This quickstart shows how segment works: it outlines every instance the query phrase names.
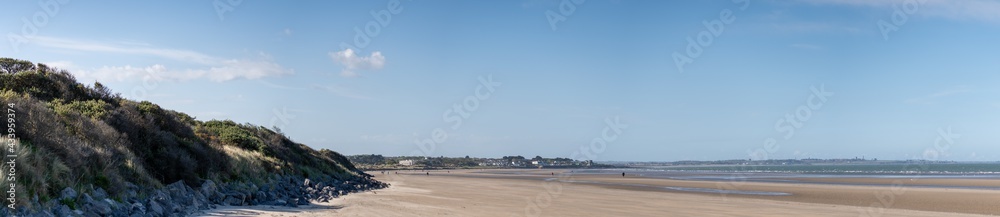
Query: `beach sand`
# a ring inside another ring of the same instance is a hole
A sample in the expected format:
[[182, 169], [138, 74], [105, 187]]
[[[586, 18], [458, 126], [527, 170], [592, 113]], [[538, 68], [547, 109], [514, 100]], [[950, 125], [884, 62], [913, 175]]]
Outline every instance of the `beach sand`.
[[[375, 172], [376, 178], [393, 184], [390, 188], [348, 195], [329, 202], [296, 208], [262, 206], [244, 207], [224, 207], [204, 212], [205, 216], [786, 216], [979, 216], [1000, 215], [1000, 190], [986, 190], [931, 188], [909, 188], [903, 180], [901, 189], [884, 186], [867, 186], [777, 183], [686, 181], [607, 175], [564, 175], [562, 170], [534, 170], [514, 171], [518, 174], [490, 174], [477, 170], [460, 171], [432, 171], [429, 176], [421, 172], [402, 172], [398, 175], [383, 175]], [[747, 195], [681, 192], [654, 186], [712, 188], [784, 192], [792, 194], [788, 196]], [[545, 178], [560, 178], [574, 183], [543, 181]], [[628, 183], [624, 185], [595, 184], [588, 182]], [[934, 182], [963, 182], [962, 178]], [[864, 180], [852, 180], [851, 183], [865, 183]], [[497, 172], [511, 173], [512, 169]]]

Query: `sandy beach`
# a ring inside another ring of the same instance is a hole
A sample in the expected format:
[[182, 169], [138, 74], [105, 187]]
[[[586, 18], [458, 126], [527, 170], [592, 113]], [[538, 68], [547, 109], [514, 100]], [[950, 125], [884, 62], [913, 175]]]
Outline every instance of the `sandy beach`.
[[[391, 188], [345, 196], [329, 202], [296, 208], [260, 206], [248, 207], [222, 207], [202, 213], [203, 216], [475, 216], [929, 216], [983, 216], [1000, 215], [1000, 191], [991, 190], [948, 188], [920, 188], [906, 187], [907, 183], [900, 179], [901, 187], [779, 183], [689, 181], [601, 175], [566, 175], [564, 170], [548, 170], [500, 171], [507, 174], [497, 174], [490, 171], [467, 170], [463, 171], [431, 171], [429, 176], [422, 172], [406, 172], [383, 174], [373, 172], [377, 179], [391, 183]], [[744, 191], [783, 192], [791, 194], [781, 196], [708, 193], [702, 193], [672, 190], [663, 187], [734, 189]], [[927, 180], [925, 183], [952, 184], [959, 186], [995, 185], [999, 180], [978, 180], [967, 184], [964, 179]], [[887, 181], [851, 179], [843, 182], [860, 183], [874, 183]]]

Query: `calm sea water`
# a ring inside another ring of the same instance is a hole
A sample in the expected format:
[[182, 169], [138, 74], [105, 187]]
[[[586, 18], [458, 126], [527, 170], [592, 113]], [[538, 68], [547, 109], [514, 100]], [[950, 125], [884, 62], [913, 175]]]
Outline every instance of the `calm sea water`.
[[911, 175], [922, 174], [930, 175], [935, 174], [958, 175], [981, 175], [1000, 174], [1000, 163], [962, 163], [960, 164], [868, 164], [826, 165], [744, 165], [722, 166], [673, 166], [637, 168], [642, 170], [661, 171], [695, 171], [728, 172], [767, 173], [792, 173], [815, 174], [907, 174]]
[[[571, 169], [570, 174], [577, 174], [619, 176], [624, 173], [629, 176], [638, 176], [648, 178], [657, 178], [679, 180], [716, 181], [729, 182], [745, 182], [801, 183], [847, 185], [882, 186], [892, 186], [887, 184], [847, 183], [848, 182], [818, 181], [797, 178], [875, 178], [898, 179], [992, 179], [1000, 181], [1000, 163], [966, 163], [962, 164], [908, 164], [856, 165], [779, 165], [757, 166], [742, 165], [736, 166], [671, 166], [601, 169]], [[575, 182], [582, 183], [660, 188], [675, 191], [711, 193], [780, 196], [791, 195], [790, 193], [778, 192], [743, 191], [739, 190], [703, 188], [690, 188], [670, 186], [650, 186], [631, 184], [547, 178], [545, 181]], [[992, 186], [955, 186], [921, 185], [911, 184], [906, 187], [949, 188], [958, 188], [992, 190], [1000, 190], [1000, 188]], [[523, 170], [512, 170], [508, 171], [490, 171], [490, 173], [515, 175], [526, 174]]]
[[[876, 184], [831, 182], [804, 180], [797, 178], [875, 178], [898, 179], [991, 179], [1000, 180], [1000, 164], [983, 163], [977, 164], [922, 164], [904, 165], [900, 164], [890, 165], [780, 165], [758, 166], [670, 166], [608, 169], [593, 169], [573, 170], [572, 174], [603, 174], [611, 176], [618, 176], [623, 172], [630, 176], [639, 176], [649, 178], [658, 178], [679, 180], [759, 182], [829, 184], [847, 185], [889, 186], [885, 184]], [[1000, 190], [1000, 188], [991, 186], [948, 186], [926, 185], [906, 185], [910, 187], [953, 188]], [[673, 189], [683, 191], [707, 191], [707, 189]]]

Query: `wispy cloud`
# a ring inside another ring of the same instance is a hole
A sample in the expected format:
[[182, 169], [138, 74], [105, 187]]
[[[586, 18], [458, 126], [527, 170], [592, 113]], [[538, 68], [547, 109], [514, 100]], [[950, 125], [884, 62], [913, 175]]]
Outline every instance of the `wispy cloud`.
[[294, 74], [293, 70], [285, 68], [274, 62], [269, 55], [262, 52], [254, 59], [235, 59], [216, 57], [194, 51], [152, 47], [148, 45], [137, 43], [124, 43], [114, 44], [39, 36], [32, 43], [45, 47], [68, 50], [133, 55], [145, 55], [193, 64], [202, 66], [198, 68], [191, 68], [175, 70], [168, 70], [168, 67], [162, 64], [155, 64], [148, 66], [105, 66], [94, 69], [80, 69], [71, 62], [65, 61], [59, 61], [46, 63], [55, 67], [71, 70], [74, 75], [83, 79], [122, 81], [132, 79], [141, 79], [145, 77], [151, 77], [167, 80], [190, 80], [203, 78], [218, 82], [241, 79], [257, 79], [272, 76], [280, 76]]
[[[915, 15], [931, 16], [962, 20], [976, 20], [1000, 23], [1000, 1], [990, 0], [920, 0], [919, 2], [924, 2], [919, 7]], [[820, 4], [830, 4], [847, 5], [865, 7], [878, 7], [890, 10], [894, 7], [902, 7], [902, 1], [864, 0], [800, 0], [806, 2]]]
[[349, 98], [367, 100], [372, 100], [373, 98], [363, 95], [344, 87], [337, 85], [329, 85], [325, 86], [319, 85], [313, 85], [309, 87], [312, 89], [324, 91], [331, 93], [338, 96]]
[[329, 55], [334, 61], [344, 67], [340, 74], [342, 76], [351, 78], [360, 76], [356, 70], [377, 70], [383, 68], [385, 61], [385, 57], [378, 51], [373, 52], [368, 56], [359, 56], [350, 48], [336, 52], [330, 52]]
[[150, 55], [174, 60], [204, 64], [212, 64], [221, 61], [217, 58], [197, 52], [185, 50], [159, 48], [149, 47], [140, 43], [131, 42], [115, 44], [83, 41], [79, 40], [41, 36], [37, 36], [32, 42], [40, 46], [52, 48], [81, 51], [144, 55]]
[[917, 104], [931, 104], [935, 103], [939, 99], [959, 94], [965, 93], [969, 93], [975, 91], [971, 87], [962, 85], [963, 86], [958, 86], [948, 89], [923, 96], [909, 99], [905, 101], [906, 103]]

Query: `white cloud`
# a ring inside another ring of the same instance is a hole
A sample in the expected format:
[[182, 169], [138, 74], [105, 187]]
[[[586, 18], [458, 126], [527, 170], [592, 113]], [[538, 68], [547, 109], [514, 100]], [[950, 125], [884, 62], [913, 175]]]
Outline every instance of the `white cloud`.
[[62, 69], [71, 69], [70, 72], [76, 77], [81, 80], [112, 81], [122, 81], [137, 78], [141, 79], [162, 80], [162, 76], [166, 74], [167, 70], [165, 66], [158, 64], [148, 66], [146, 67], [134, 67], [130, 65], [122, 66], [105, 66], [100, 68], [89, 70], [82, 69], [64, 68]]
[[378, 51], [371, 53], [370, 56], [357, 56], [353, 50], [349, 48], [338, 52], [330, 52], [329, 55], [336, 63], [340, 64], [344, 67], [340, 75], [344, 77], [360, 77], [356, 70], [377, 70], [382, 69], [385, 63], [385, 57]]
[[129, 54], [148, 55], [161, 57], [179, 61], [192, 62], [202, 64], [211, 64], [218, 61], [218, 58], [213, 57], [197, 52], [184, 50], [157, 48], [147, 46], [143, 46], [138, 43], [130, 42], [118, 44], [110, 44], [94, 42], [87, 42], [78, 40], [39, 36], [31, 42], [44, 47], [82, 51], [114, 53]]
[[283, 30], [283, 34], [287, 36], [291, 36], [293, 32], [292, 31], [291, 29], [287, 28]]
[[84, 79], [122, 81], [132, 79], [144, 79], [151, 76], [156, 79], [179, 80], [206, 79], [218, 82], [241, 79], [257, 79], [272, 76], [280, 76], [294, 74], [293, 70], [285, 68], [274, 62], [266, 53], [260, 52], [257, 59], [235, 59], [216, 57], [193, 51], [173, 49], [157, 48], [135, 43], [109, 44], [48, 37], [38, 37], [33, 42], [44, 47], [81, 51], [153, 56], [198, 65], [202, 67], [177, 70], [168, 70], [162, 63], [144, 67], [140, 66], [136, 67], [130, 65], [120, 66], [105, 66], [95, 69], [80, 69], [71, 62], [65, 61], [60, 61], [45, 63], [51, 66], [68, 70], [79, 78]]
[[[996, 13], [1000, 10], [1000, 1], [988, 0], [918, 0], [915, 2], [923, 2], [917, 10], [916, 15], [941, 17], [961, 20], [972, 19], [976, 20], [1000, 23], [1000, 13]], [[869, 7], [877, 7], [884, 8], [890, 11], [895, 7], [903, 7], [903, 1], [862, 0], [802, 0], [806, 2], [821, 4], [834, 4]]]

